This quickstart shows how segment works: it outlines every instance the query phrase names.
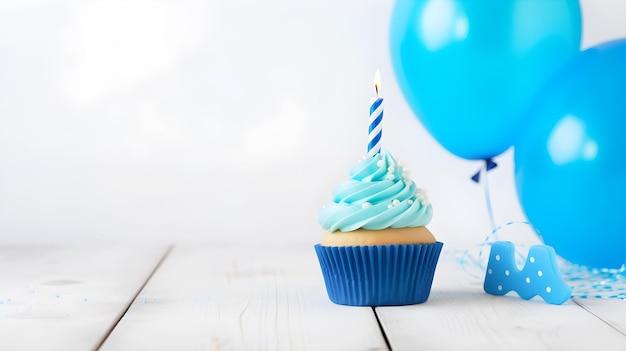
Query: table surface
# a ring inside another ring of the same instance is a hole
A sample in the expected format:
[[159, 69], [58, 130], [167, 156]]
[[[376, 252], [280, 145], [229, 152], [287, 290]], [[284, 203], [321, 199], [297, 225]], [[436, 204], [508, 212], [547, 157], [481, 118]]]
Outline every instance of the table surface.
[[481, 279], [468, 273], [455, 259], [455, 253], [444, 248], [438, 265], [429, 300], [423, 304], [392, 307], [351, 307], [335, 305], [328, 300], [316, 256], [312, 247], [254, 247], [205, 244], [167, 247], [89, 246], [0, 246], [0, 350], [384, 350], [626, 350], [626, 301], [614, 299], [572, 299], [561, 305], [549, 305], [538, 297], [523, 301], [514, 292], [502, 297], [484, 294]]

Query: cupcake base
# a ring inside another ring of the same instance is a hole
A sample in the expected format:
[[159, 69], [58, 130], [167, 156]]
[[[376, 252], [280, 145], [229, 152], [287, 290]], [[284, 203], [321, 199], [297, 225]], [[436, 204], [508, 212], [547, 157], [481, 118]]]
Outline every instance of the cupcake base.
[[353, 306], [385, 306], [418, 304], [426, 301], [429, 296], [436, 267], [443, 243], [438, 242], [431, 244], [415, 244], [364, 246], [327, 246], [315, 245], [315, 250], [317, 254], [324, 279], [328, 295], [331, 301], [337, 304]]

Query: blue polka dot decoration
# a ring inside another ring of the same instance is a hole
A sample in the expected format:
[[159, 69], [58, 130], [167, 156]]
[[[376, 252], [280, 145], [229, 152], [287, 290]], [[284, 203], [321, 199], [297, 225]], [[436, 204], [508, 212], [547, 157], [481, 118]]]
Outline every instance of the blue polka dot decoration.
[[551, 247], [546, 245], [534, 245], [529, 250], [525, 265], [521, 271], [517, 269], [515, 262], [515, 247], [512, 242], [504, 241], [500, 241], [492, 243], [484, 284], [484, 291], [489, 294], [502, 296], [511, 291], [515, 291], [522, 298], [527, 300], [538, 295], [549, 304], [562, 304], [570, 298], [572, 290], [561, 276], [557, 267], [555, 250]]

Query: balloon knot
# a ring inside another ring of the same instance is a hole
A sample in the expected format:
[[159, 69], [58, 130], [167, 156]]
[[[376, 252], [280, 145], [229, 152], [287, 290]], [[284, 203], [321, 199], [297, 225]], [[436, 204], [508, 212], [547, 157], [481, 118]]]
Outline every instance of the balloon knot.
[[[484, 167], [486, 171], [489, 171], [497, 167], [497, 163], [494, 162], [492, 158], [486, 158], [485, 160], [484, 158], [485, 166], [486, 167]], [[481, 167], [471, 178], [475, 183], [480, 183], [480, 176], [482, 168]]]

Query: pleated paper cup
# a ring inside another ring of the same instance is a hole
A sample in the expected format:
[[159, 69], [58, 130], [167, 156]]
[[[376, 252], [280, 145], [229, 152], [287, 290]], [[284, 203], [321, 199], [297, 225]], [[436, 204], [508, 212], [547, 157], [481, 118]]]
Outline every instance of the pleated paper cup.
[[432, 244], [414, 244], [367, 246], [328, 247], [317, 245], [315, 247], [330, 300], [336, 304], [354, 306], [381, 306], [418, 304], [426, 301], [429, 296], [436, 267], [443, 243], [437, 242]]

